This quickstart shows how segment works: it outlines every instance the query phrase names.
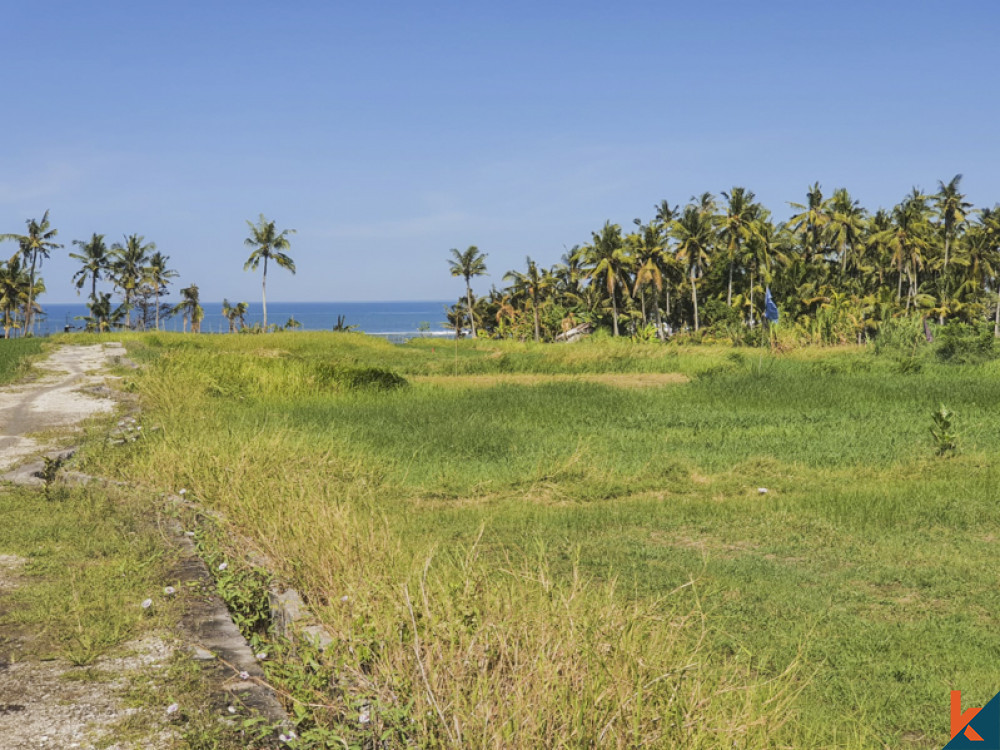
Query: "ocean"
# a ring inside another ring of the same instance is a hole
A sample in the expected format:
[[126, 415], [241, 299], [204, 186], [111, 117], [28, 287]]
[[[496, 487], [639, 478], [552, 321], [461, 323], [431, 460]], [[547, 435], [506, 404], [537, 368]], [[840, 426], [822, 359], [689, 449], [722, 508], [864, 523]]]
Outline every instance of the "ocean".
[[[283, 325], [292, 317], [302, 325], [300, 330], [331, 330], [337, 323], [339, 316], [343, 316], [345, 325], [352, 325], [362, 332], [400, 341], [419, 336], [453, 337], [453, 331], [447, 328], [445, 309], [452, 302], [436, 301], [337, 302], [268, 302], [268, 322]], [[46, 304], [43, 297], [41, 302], [45, 315], [38, 318], [36, 335], [46, 335], [64, 331], [68, 325], [71, 330], [83, 330], [83, 321], [76, 318], [90, 314], [85, 303], [61, 304]], [[222, 314], [222, 302], [202, 303], [206, 314], [202, 324], [202, 333], [227, 333], [230, 325]], [[248, 326], [263, 321], [260, 301], [251, 301], [249, 312], [245, 319]], [[161, 329], [169, 331], [182, 331], [182, 318], [178, 315], [161, 321]]]

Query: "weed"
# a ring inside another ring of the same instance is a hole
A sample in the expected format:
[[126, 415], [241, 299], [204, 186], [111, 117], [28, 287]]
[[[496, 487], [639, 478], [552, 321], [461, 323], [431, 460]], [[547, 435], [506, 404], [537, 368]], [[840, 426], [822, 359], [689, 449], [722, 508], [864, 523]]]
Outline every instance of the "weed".
[[937, 410], [931, 413], [933, 425], [930, 430], [937, 456], [942, 456], [956, 453], [958, 436], [954, 429], [952, 419], [955, 415], [942, 403]]

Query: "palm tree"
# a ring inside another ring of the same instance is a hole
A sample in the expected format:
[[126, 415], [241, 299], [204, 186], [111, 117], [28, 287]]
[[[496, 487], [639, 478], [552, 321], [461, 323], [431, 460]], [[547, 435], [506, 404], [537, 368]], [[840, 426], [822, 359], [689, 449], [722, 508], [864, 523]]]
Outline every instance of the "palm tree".
[[811, 263], [814, 256], [820, 252], [820, 242], [821, 232], [829, 219], [828, 209], [829, 200], [824, 200], [819, 182], [808, 188], [806, 204], [790, 203], [791, 207], [800, 210], [798, 214], [789, 219], [788, 226], [793, 235], [802, 238], [805, 249], [805, 257], [807, 265]]
[[160, 299], [161, 293], [169, 284], [169, 280], [178, 276], [177, 272], [166, 267], [169, 256], [165, 256], [156, 251], [149, 259], [148, 264], [145, 268], [144, 281], [154, 288], [156, 300], [156, 315], [155, 320], [156, 330], [159, 330], [160, 314]]
[[18, 312], [26, 302], [28, 294], [29, 280], [27, 272], [21, 264], [21, 257], [16, 255], [7, 262], [0, 262], [0, 310], [3, 314], [4, 339], [10, 338], [10, 331], [18, 326]]
[[263, 214], [260, 213], [258, 225], [247, 221], [251, 234], [244, 242], [247, 247], [254, 248], [244, 266], [244, 271], [257, 269], [263, 259], [262, 298], [263, 320], [263, 329], [267, 332], [266, 280], [267, 276], [268, 262], [273, 259], [278, 266], [295, 273], [295, 263], [285, 252], [291, 247], [287, 235], [296, 233], [295, 229], [276, 230], [274, 221], [267, 221]]
[[83, 288], [89, 278], [91, 285], [90, 300], [96, 300], [96, 284], [110, 268], [110, 258], [103, 234], [94, 233], [89, 241], [79, 240], [73, 240], [72, 244], [81, 248], [81, 254], [69, 253], [69, 257], [81, 262], [82, 266], [72, 277], [78, 290]]
[[231, 334], [237, 331], [237, 322], [240, 330], [246, 325], [244, 319], [248, 309], [248, 303], [244, 302], [240, 302], [231, 306], [227, 299], [223, 299], [222, 312], [229, 323], [229, 330]]
[[965, 196], [958, 190], [963, 175], [959, 174], [954, 176], [947, 185], [939, 180], [939, 192], [933, 197], [941, 222], [941, 227], [944, 240], [944, 262], [943, 269], [946, 273], [949, 263], [949, 254], [950, 244], [958, 227], [965, 221], [965, 217], [972, 204], [965, 201]]
[[627, 262], [620, 226], [606, 221], [600, 233], [592, 233], [592, 243], [581, 248], [580, 252], [586, 264], [590, 266], [589, 279], [594, 280], [604, 277], [607, 291], [612, 303], [613, 327], [614, 336], [619, 336], [617, 296], [616, 291], [618, 287], [628, 285], [625, 279]]
[[476, 338], [476, 330], [473, 312], [473, 305], [470, 282], [472, 277], [486, 275], [486, 267], [485, 262], [486, 254], [480, 253], [477, 247], [473, 245], [468, 247], [466, 251], [460, 252], [453, 247], [450, 251], [453, 257], [449, 262], [451, 275], [464, 278], [466, 286], [466, 300], [472, 338]]
[[114, 285], [122, 290], [124, 297], [124, 307], [127, 328], [132, 329], [131, 314], [134, 297], [137, 289], [146, 276], [146, 265], [149, 259], [148, 253], [156, 249], [156, 245], [152, 242], [143, 245], [144, 236], [133, 234], [125, 237], [125, 244], [115, 243], [112, 247], [112, 276]]
[[678, 242], [677, 249], [677, 258], [686, 265], [691, 284], [694, 330], [699, 331], [699, 321], [697, 291], [697, 280], [702, 274], [710, 259], [714, 231], [712, 214], [704, 212], [694, 205], [688, 205], [680, 218], [673, 223], [671, 233]]
[[512, 281], [518, 289], [531, 301], [534, 321], [534, 338], [536, 342], [540, 341], [540, 325], [539, 308], [541, 296], [544, 290], [552, 284], [552, 277], [545, 272], [540, 272], [536, 264], [530, 257], [526, 257], [527, 273], [521, 273], [513, 270], [505, 275], [504, 280]]
[[[662, 341], [664, 337], [662, 321], [658, 300], [663, 287], [663, 270], [662, 255], [665, 249], [665, 244], [660, 225], [654, 220], [647, 225], [641, 226], [634, 245], [636, 256], [637, 268], [633, 295], [644, 286], [651, 285], [654, 289], [654, 306], [657, 328], [657, 335]], [[645, 304], [643, 300], [643, 314], [645, 323]]]
[[26, 220], [27, 232], [24, 236], [12, 234], [0, 235], [0, 240], [12, 240], [19, 243], [19, 253], [26, 263], [30, 262], [29, 280], [25, 324], [25, 331], [30, 333], [35, 310], [34, 299], [37, 285], [35, 279], [36, 266], [40, 268], [42, 260], [49, 257], [51, 250], [64, 247], [52, 241], [58, 234], [58, 230], [52, 228], [49, 219], [49, 212], [47, 209], [40, 222], [33, 219]]
[[204, 316], [204, 311], [199, 302], [199, 289], [195, 283], [190, 286], [180, 290], [182, 301], [174, 307], [173, 311], [175, 314], [179, 312], [183, 314], [183, 330], [186, 334], [188, 322], [190, 321], [192, 333], [200, 333], [201, 322]]
[[858, 252], [862, 245], [862, 239], [865, 227], [865, 212], [858, 201], [853, 200], [845, 187], [835, 190], [829, 202], [830, 213], [827, 224], [827, 232], [831, 246], [836, 248], [840, 257], [840, 274], [842, 283], [846, 273], [849, 259], [856, 261]]
[[743, 243], [749, 239], [751, 229], [750, 224], [759, 211], [759, 206], [754, 202], [755, 194], [742, 187], [734, 187], [730, 193], [722, 192], [723, 197], [727, 200], [726, 212], [722, 220], [722, 237], [725, 243], [725, 250], [728, 269], [727, 306], [732, 307], [733, 272], [735, 263], [741, 258]]

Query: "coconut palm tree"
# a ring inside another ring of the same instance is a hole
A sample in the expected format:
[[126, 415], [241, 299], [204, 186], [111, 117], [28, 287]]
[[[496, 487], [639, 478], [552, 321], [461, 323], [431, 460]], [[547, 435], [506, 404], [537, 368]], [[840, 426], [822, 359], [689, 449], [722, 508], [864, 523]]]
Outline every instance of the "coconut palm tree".
[[592, 243], [581, 248], [580, 253], [586, 265], [590, 267], [589, 277], [593, 282], [603, 277], [612, 306], [613, 336], [619, 336], [617, 293], [619, 287], [628, 288], [627, 270], [628, 260], [625, 250], [620, 226], [606, 221], [600, 233], [592, 233]]
[[16, 255], [7, 262], [0, 262], [0, 310], [3, 314], [4, 339], [9, 339], [12, 330], [18, 327], [18, 313], [26, 303], [28, 297], [29, 279], [27, 271], [22, 267], [20, 255]]
[[173, 308], [173, 313], [182, 313], [183, 317], [183, 332], [187, 332], [188, 321], [190, 321], [192, 333], [200, 333], [201, 322], [204, 316], [204, 311], [199, 302], [199, 289], [195, 283], [190, 286], [180, 290], [181, 298], [181, 302]]
[[866, 220], [866, 213], [858, 201], [852, 199], [845, 187], [835, 190], [828, 204], [829, 214], [827, 225], [827, 235], [830, 246], [836, 249], [840, 260], [840, 278], [842, 284], [846, 275], [849, 260], [856, 262], [859, 253], [863, 247], [863, 239]]
[[533, 314], [534, 330], [534, 339], [537, 343], [541, 339], [539, 308], [542, 295], [550, 288], [554, 280], [546, 271], [540, 271], [536, 263], [530, 257], [526, 257], [527, 270], [525, 274], [515, 271], [508, 272], [503, 280], [514, 282], [515, 290], [530, 300]]
[[125, 236], [125, 244], [117, 243], [113, 244], [111, 252], [112, 258], [111, 268], [113, 284], [122, 291], [124, 298], [124, 309], [127, 328], [132, 329], [131, 312], [136, 291], [145, 278], [147, 265], [149, 258], [148, 253], [156, 249], [156, 245], [152, 242], [144, 244], [144, 236], [134, 234]]
[[96, 300], [96, 284], [109, 270], [111, 261], [103, 234], [94, 233], [89, 241], [79, 240], [73, 240], [72, 244], [80, 247], [81, 253], [69, 253], [69, 257], [81, 262], [82, 267], [73, 275], [72, 279], [78, 290], [82, 289], [89, 279], [91, 286], [90, 300]]
[[721, 192], [727, 203], [723, 218], [721, 234], [724, 245], [725, 258], [728, 264], [727, 306], [732, 307], [733, 274], [734, 266], [741, 257], [743, 244], [750, 238], [751, 223], [759, 212], [760, 207], [754, 202], [755, 194], [742, 187], [733, 187], [730, 193]]
[[460, 252], [453, 247], [450, 251], [453, 257], [449, 262], [451, 275], [464, 278], [466, 286], [466, 300], [471, 333], [473, 338], [477, 336], [473, 308], [473, 304], [470, 281], [473, 276], [486, 275], [485, 259], [487, 255], [480, 252], [475, 245], [468, 247], [466, 251]]
[[686, 272], [690, 279], [692, 295], [694, 331], [699, 331], [699, 317], [697, 291], [697, 281], [710, 261], [713, 244], [714, 222], [712, 214], [701, 210], [698, 206], [688, 205], [679, 219], [675, 220], [671, 228], [671, 234], [677, 241], [677, 257], [686, 267]]
[[263, 330], [267, 331], [266, 282], [268, 263], [272, 259], [279, 267], [284, 268], [294, 274], [296, 270], [293, 259], [285, 253], [290, 247], [288, 235], [296, 233], [295, 229], [276, 230], [275, 221], [267, 221], [264, 215], [260, 213], [258, 224], [246, 222], [251, 232], [250, 236], [244, 240], [244, 244], [253, 250], [244, 266], [244, 271], [257, 269], [262, 260], [263, 262], [262, 292]]
[[820, 253], [821, 245], [821, 232], [829, 220], [828, 206], [829, 200], [824, 200], [820, 186], [818, 182], [807, 190], [807, 200], [806, 204], [790, 203], [791, 207], [800, 211], [788, 220], [788, 226], [793, 235], [802, 239], [805, 250], [805, 258], [807, 266], [811, 263], [814, 257]]
[[155, 326], [159, 331], [160, 315], [160, 297], [163, 290], [169, 285], [170, 279], [178, 277], [178, 273], [174, 270], [167, 268], [168, 257], [159, 252], [155, 252], [149, 259], [148, 264], [144, 270], [144, 281], [154, 289], [156, 301]]
[[[637, 234], [634, 245], [637, 268], [633, 296], [645, 286], [652, 286], [654, 290], [654, 308], [658, 338], [664, 339], [662, 320], [658, 300], [664, 285], [662, 255], [665, 250], [665, 241], [659, 224], [655, 220], [644, 226], [640, 226], [640, 230]], [[645, 305], [643, 300], [643, 317], [645, 322], [646, 317]]]
[[40, 268], [43, 259], [48, 258], [52, 250], [63, 247], [63, 245], [54, 242], [53, 238], [57, 236], [58, 230], [52, 228], [49, 219], [49, 211], [46, 210], [40, 222], [34, 219], [26, 220], [27, 233], [23, 235], [10, 234], [0, 235], [0, 240], [12, 240], [17, 242], [19, 246], [18, 252], [26, 264], [30, 263], [28, 294], [24, 331], [30, 334], [36, 306], [34, 300], [37, 286], [35, 277], [36, 267]]

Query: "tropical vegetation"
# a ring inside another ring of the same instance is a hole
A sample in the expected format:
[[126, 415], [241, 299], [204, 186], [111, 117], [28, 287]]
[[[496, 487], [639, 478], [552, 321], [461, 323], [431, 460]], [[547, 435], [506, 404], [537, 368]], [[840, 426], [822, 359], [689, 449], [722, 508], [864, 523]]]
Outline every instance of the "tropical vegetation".
[[[868, 211], [842, 187], [826, 195], [818, 182], [808, 188], [803, 203], [790, 202], [792, 215], [778, 222], [749, 189], [737, 186], [720, 194], [702, 193], [681, 208], [661, 200], [650, 220], [635, 219], [631, 232], [607, 221], [586, 244], [576, 246], [548, 269], [529, 258], [526, 271], [512, 270], [503, 276], [509, 286], [495, 287], [475, 301], [469, 289], [453, 308], [450, 321], [469, 320], [468, 330], [481, 337], [552, 340], [571, 326], [585, 321], [615, 337], [626, 335], [639, 340], [672, 336], [691, 341], [728, 341], [745, 345], [773, 340], [764, 318], [765, 294], [769, 289], [780, 310], [782, 332], [801, 341], [815, 343], [863, 342], [872, 339], [887, 320], [909, 315], [944, 323], [992, 324], [994, 336], [1000, 337], [1000, 207], [975, 209], [962, 192], [959, 174], [930, 194], [915, 188], [894, 207]], [[462, 255], [452, 249], [452, 274], [465, 275]]]

